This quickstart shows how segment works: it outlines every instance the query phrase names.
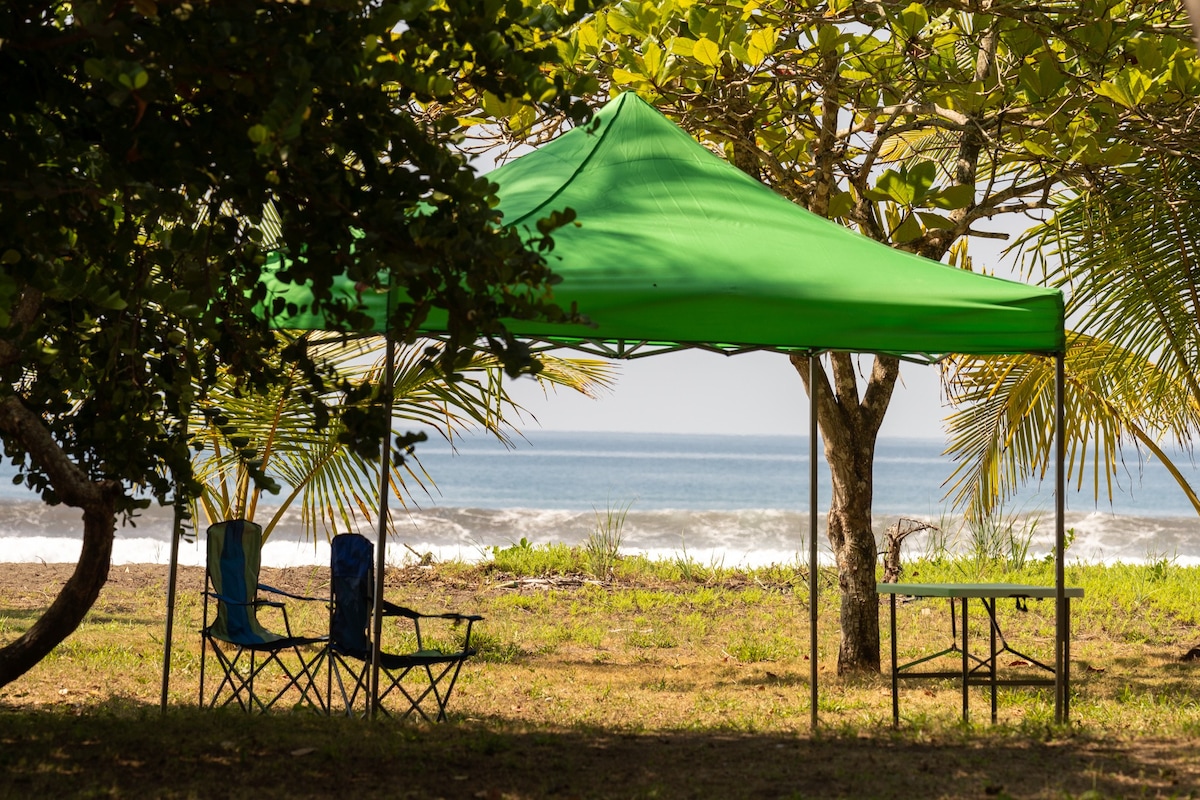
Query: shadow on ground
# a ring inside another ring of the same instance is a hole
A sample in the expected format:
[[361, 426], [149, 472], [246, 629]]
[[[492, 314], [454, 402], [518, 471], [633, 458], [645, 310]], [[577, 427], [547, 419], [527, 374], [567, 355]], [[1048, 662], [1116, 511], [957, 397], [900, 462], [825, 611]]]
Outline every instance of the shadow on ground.
[[434, 727], [297, 714], [251, 717], [236, 713], [173, 709], [163, 718], [156, 709], [113, 702], [79, 714], [0, 707], [0, 797], [239, 797], [563, 798], [945, 798], [1200, 797], [1198, 756], [1190, 743], [1149, 741], [1112, 743], [1073, 738], [1039, 741], [991, 732], [965, 733], [954, 741], [931, 741], [914, 732], [865, 736], [750, 734], [711, 731], [626, 733], [601, 730], [523, 730], [504, 720], [462, 720]]

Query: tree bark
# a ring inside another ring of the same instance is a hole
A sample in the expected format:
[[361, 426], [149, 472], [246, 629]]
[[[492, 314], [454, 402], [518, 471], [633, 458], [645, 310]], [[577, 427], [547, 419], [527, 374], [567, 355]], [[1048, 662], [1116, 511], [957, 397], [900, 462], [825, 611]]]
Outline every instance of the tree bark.
[[38, 416], [24, 407], [16, 397], [9, 397], [0, 402], [0, 432], [19, 442], [49, 476], [57, 494], [66, 504], [83, 509], [83, 546], [76, 568], [50, 607], [26, 633], [0, 650], [0, 688], [29, 671], [75, 630], [92, 607], [108, 577], [115, 529], [116, 507], [121, 491], [119, 484], [109, 481], [91, 481], [61, 450]]
[[899, 361], [893, 357], [875, 356], [870, 377], [860, 400], [854, 359], [849, 354], [837, 353], [830, 355], [832, 383], [823, 368], [815, 375], [809, 374], [807, 353], [790, 357], [811, 395], [814, 380], [819, 383], [817, 414], [825, 457], [831, 471], [832, 491], [827, 519], [827, 532], [837, 563], [840, 598], [840, 624], [842, 633], [837, 664], [838, 673], [880, 671], [879, 617], [875, 575], [878, 552], [872, 525], [873, 465], [878, 432], [899, 374]]

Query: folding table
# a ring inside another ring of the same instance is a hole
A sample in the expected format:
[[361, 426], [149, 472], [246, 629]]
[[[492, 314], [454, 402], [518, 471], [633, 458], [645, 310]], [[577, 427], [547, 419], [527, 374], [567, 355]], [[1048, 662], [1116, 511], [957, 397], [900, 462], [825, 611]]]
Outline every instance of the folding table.
[[[881, 583], [877, 585], [878, 594], [890, 596], [891, 666], [893, 725], [899, 725], [899, 678], [961, 679], [963, 722], [969, 719], [969, 686], [989, 686], [991, 693], [991, 718], [994, 724], [997, 719], [997, 686], [1053, 686], [1057, 684], [1057, 669], [1012, 648], [1003, 635], [996, 614], [996, 600], [1012, 597], [1022, 609], [1027, 598], [1052, 599], [1056, 597], [1056, 587], [1001, 583], [931, 584], [905, 583]], [[898, 664], [897, 649], [896, 601], [898, 595], [914, 597], [948, 598], [951, 602], [951, 645], [945, 649], [902, 664]], [[985, 657], [969, 653], [968, 637], [969, 607], [971, 600], [979, 600], [989, 617], [990, 647]], [[1070, 616], [1070, 599], [1084, 596], [1083, 588], [1065, 587], [1064, 598], [1068, 623], [1062, 650], [1062, 694], [1064, 706], [1069, 696]], [[1025, 676], [1000, 678], [997, 671], [998, 655], [1007, 651], [1036, 669], [1050, 673], [1050, 677]], [[918, 671], [913, 668], [952, 653], [961, 653], [961, 669], [953, 671], [941, 670]], [[955, 605], [961, 600], [961, 627], [956, 622]]]

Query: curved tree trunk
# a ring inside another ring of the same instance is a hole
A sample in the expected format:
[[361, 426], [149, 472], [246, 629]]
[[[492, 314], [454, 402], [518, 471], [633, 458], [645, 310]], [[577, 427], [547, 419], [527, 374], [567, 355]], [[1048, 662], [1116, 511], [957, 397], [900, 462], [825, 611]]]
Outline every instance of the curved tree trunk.
[[837, 353], [830, 355], [832, 384], [824, 369], [810, 377], [807, 354], [793, 355], [790, 359], [811, 394], [813, 379], [819, 382], [817, 414], [832, 479], [832, 493], [827, 520], [827, 532], [837, 563], [840, 594], [840, 624], [842, 633], [837, 668], [839, 673], [880, 670], [879, 616], [876, 583], [877, 547], [872, 526], [873, 466], [877, 435], [899, 374], [899, 361], [893, 357], [875, 356], [871, 375], [860, 400], [854, 359], [849, 354]]
[[14, 681], [37, 664], [76, 629], [94, 603], [108, 576], [114, 537], [117, 501], [122, 495], [117, 483], [91, 481], [64, 454], [38, 416], [23, 406], [17, 398], [10, 397], [0, 401], [0, 432], [20, 442], [30, 456], [49, 476], [57, 494], [66, 504], [83, 509], [83, 546], [76, 568], [50, 607], [26, 633], [0, 650], [0, 687]]
[[111, 508], [88, 510], [83, 515], [84, 529], [83, 548], [75, 570], [51, 605], [32, 627], [20, 638], [0, 649], [0, 687], [14, 681], [35, 666], [69, 635], [75, 631], [93, 605], [108, 577], [115, 526], [115, 511]]

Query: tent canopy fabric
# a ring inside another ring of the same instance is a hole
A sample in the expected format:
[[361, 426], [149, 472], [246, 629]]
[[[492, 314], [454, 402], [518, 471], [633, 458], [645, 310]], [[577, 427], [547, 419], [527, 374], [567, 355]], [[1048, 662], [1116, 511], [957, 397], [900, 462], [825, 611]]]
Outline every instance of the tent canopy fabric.
[[[626, 93], [613, 100], [585, 124], [488, 175], [497, 184], [504, 224], [534, 231], [538, 219], [569, 206], [579, 222], [556, 230], [550, 265], [563, 279], [551, 295], [563, 308], [575, 304], [592, 326], [511, 320], [505, 323], [518, 336], [570, 346], [588, 341], [620, 346], [648, 343], [662, 346], [749, 350], [885, 352], [931, 361], [950, 353], [995, 354], [1064, 352], [1063, 300], [1061, 292], [964, 271], [891, 248], [804, 210], [708, 151], [635, 94]], [[308, 310], [304, 288], [276, 284], [270, 288], [301, 310], [272, 319], [275, 328], [324, 328], [324, 319]], [[356, 297], [347, 283], [338, 290], [346, 300], [362, 305], [384, 329], [386, 296]], [[422, 328], [433, 335], [444, 328], [444, 316], [434, 313]]]

